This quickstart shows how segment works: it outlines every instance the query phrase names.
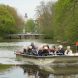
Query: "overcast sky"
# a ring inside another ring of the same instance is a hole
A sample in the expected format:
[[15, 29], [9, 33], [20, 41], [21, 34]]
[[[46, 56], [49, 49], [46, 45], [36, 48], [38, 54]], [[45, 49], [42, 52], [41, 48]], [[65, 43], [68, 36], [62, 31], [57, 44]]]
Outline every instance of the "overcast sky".
[[34, 18], [36, 7], [37, 6], [39, 5], [41, 1], [46, 1], [44, 2], [51, 1], [58, 1], [56, 0], [0, 0], [0, 4], [5, 4], [15, 7], [13, 8], [17, 8], [16, 9], [20, 15], [24, 17], [26, 12], [28, 16], [28, 18]]

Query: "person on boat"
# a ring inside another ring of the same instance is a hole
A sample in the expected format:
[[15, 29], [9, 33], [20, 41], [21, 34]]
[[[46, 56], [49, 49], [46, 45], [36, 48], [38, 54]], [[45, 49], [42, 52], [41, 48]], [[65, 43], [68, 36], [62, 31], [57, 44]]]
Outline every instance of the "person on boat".
[[49, 55], [49, 46], [47, 44], [43, 45], [43, 46], [39, 48], [38, 53], [39, 56], [45, 56]]
[[32, 46], [32, 49], [36, 49], [38, 48], [34, 45], [33, 41], [30, 46]]
[[42, 56], [43, 49], [42, 44], [38, 49], [38, 56]]
[[22, 54], [26, 54], [27, 50], [27, 47], [25, 46], [21, 49], [23, 49]]
[[45, 44], [47, 45], [43, 45], [43, 47], [42, 56], [46, 56], [49, 55], [49, 50], [50, 52], [49, 45]]
[[32, 46], [28, 46], [26, 54], [27, 53], [29, 55], [37, 55], [37, 51], [33, 49], [32, 50]]
[[32, 50], [32, 46], [28, 46], [27, 51], [28, 56], [29, 55], [33, 55]]
[[49, 45], [48, 44], [44, 44], [43, 46], [43, 50], [45, 46], [46, 47], [49, 49]]
[[30, 46], [32, 46], [32, 51], [33, 55], [38, 55], [37, 48], [33, 42], [32, 42]]
[[24, 55], [25, 54], [26, 54], [27, 51], [25, 47], [23, 50]]
[[49, 55], [55, 55], [56, 47], [54, 46], [53, 45], [51, 49], [50, 47]]
[[65, 52], [62, 45], [59, 45], [58, 48], [57, 52], [56, 50], [56, 55], [64, 55], [64, 51]]
[[36, 49], [32, 49], [32, 54], [38, 56], [38, 51]]
[[70, 46], [67, 46], [67, 48], [65, 52], [65, 55], [72, 55], [73, 54]]

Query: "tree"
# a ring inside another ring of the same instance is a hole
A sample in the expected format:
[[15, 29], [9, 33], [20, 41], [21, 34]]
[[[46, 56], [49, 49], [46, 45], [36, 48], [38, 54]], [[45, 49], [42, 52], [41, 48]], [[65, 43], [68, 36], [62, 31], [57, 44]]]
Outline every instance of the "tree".
[[[17, 15], [16, 10], [14, 10], [13, 8], [6, 5], [0, 5], [0, 35], [2, 37], [6, 36], [7, 34], [13, 34], [13, 33], [16, 33], [19, 32], [19, 28], [21, 28], [21, 26], [20, 25], [23, 25], [19, 23], [19, 24], [17, 23], [18, 21], [21, 22], [21, 20], [20, 20], [21, 18]], [[20, 21], [19, 20], [20, 20]], [[18, 26], [19, 25], [19, 26]]]
[[57, 28], [55, 31], [55, 39], [57, 40], [58, 39], [63, 41], [74, 42], [78, 39], [77, 32], [78, 34], [78, 21], [77, 23], [78, 17], [78, 13], [77, 15], [78, 11], [78, 1], [76, 0], [58, 0], [58, 1], [55, 5], [55, 10], [54, 14], [55, 12], [54, 20], [55, 18], [54, 24], [55, 28]]
[[55, 41], [59, 40], [61, 41], [74, 42], [78, 40], [78, 0], [58, 0], [54, 5], [52, 2], [48, 2], [46, 5], [44, 2], [41, 2], [41, 5], [37, 7], [37, 18], [39, 23], [39, 27], [41, 31], [41, 33], [47, 34], [46, 35], [47, 38], [51, 38]]
[[24, 21], [22, 17], [17, 13], [16, 9], [12, 7], [7, 5], [7, 9], [13, 17], [15, 21], [17, 27], [20, 33], [20, 31], [22, 31], [24, 25]]
[[[11, 15], [7, 10], [4, 5], [0, 5], [0, 35], [5, 36], [3, 35], [15, 32], [14, 28], [15, 28], [15, 22], [15, 21]], [[13, 27], [13, 26], [14, 26], [14, 27]]]
[[28, 19], [25, 24], [26, 33], [27, 32], [29, 32], [34, 33], [35, 31], [35, 25], [36, 25], [34, 20], [30, 19]]
[[53, 36], [53, 32], [52, 19], [52, 6], [53, 6], [52, 2], [48, 2], [46, 5], [45, 2], [42, 1], [40, 5], [40, 6], [37, 7], [37, 18], [39, 25], [40, 30], [39, 31], [43, 34], [45, 34], [45, 36], [43, 37], [47, 38], [51, 38], [52, 39], [54, 35]]

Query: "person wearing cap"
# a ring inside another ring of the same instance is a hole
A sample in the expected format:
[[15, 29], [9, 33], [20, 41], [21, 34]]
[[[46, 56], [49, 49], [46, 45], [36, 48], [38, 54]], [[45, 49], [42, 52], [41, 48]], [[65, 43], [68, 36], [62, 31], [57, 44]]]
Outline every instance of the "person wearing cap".
[[65, 52], [65, 55], [72, 55], [72, 51], [70, 46], [67, 46], [67, 48]]
[[57, 52], [56, 50], [56, 55], [64, 55], [64, 51], [65, 52], [62, 45], [59, 45], [58, 48]]

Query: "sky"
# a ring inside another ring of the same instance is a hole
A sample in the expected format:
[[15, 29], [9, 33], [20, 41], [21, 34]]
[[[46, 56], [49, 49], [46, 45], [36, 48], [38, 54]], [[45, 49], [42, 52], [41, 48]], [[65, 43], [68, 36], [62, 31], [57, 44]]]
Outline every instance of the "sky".
[[25, 17], [25, 13], [27, 13], [28, 18], [35, 18], [36, 8], [40, 3], [41, 1], [45, 1], [45, 2], [49, 1], [53, 1], [54, 2], [58, 0], [0, 0], [0, 4], [4, 4], [9, 5], [15, 8], [19, 14], [20, 15], [24, 18]]

